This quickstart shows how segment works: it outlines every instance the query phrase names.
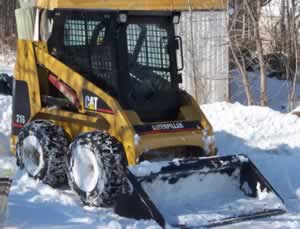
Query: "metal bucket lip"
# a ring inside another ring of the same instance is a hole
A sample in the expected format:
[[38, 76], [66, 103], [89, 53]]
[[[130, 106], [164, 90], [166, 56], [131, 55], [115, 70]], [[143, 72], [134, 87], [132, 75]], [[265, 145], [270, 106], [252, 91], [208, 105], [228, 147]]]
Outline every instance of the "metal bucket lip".
[[282, 209], [275, 209], [273, 210], [263, 211], [257, 212], [251, 215], [238, 215], [234, 217], [225, 218], [222, 220], [218, 222], [213, 222], [213, 221], [208, 224], [204, 225], [194, 226], [190, 226], [182, 224], [178, 225], [171, 225], [172, 227], [179, 228], [190, 229], [201, 228], [205, 228], [218, 227], [246, 221], [263, 218], [268, 217], [281, 215], [286, 213], [286, 211]]
[[[168, 166], [163, 166], [159, 172], [151, 172], [149, 175], [143, 176], [138, 175], [136, 176], [140, 181], [151, 177], [153, 178], [160, 175], [167, 174], [182, 172], [186, 171], [190, 171], [192, 172], [197, 171], [200, 173], [220, 172], [218, 171], [224, 169], [231, 167], [232, 168], [236, 167], [237, 168], [241, 166], [246, 163], [253, 163], [246, 155], [240, 154], [238, 155], [223, 156], [221, 157], [216, 156], [201, 158], [197, 158], [178, 160], [177, 162], [171, 161]], [[227, 163], [230, 162], [230, 165]]]

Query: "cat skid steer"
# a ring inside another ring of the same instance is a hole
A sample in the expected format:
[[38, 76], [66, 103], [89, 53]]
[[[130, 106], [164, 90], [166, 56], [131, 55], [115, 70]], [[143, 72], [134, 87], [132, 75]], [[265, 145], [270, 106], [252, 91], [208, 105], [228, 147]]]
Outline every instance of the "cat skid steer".
[[212, 127], [199, 106], [190, 95], [178, 87], [182, 81], [183, 58], [182, 38], [175, 34], [175, 25], [180, 22], [180, 12], [187, 10], [202, 10], [221, 9], [220, 1], [206, 0], [201, 1], [169, 0], [88, 0], [38, 0], [16, 11], [18, 33], [17, 56], [13, 94], [12, 150], [16, 155], [18, 165], [26, 171], [30, 176], [54, 187], [68, 183], [86, 205], [102, 207], [113, 207], [118, 215], [140, 219], [155, 219], [161, 227], [171, 226], [185, 228], [218, 226], [256, 218], [282, 214], [285, 210], [281, 198], [254, 165], [247, 156], [239, 155], [217, 157]]

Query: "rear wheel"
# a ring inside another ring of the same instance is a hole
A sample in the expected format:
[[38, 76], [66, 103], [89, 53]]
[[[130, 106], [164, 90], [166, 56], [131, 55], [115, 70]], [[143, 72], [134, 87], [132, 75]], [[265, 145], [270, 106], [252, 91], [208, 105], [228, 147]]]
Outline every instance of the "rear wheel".
[[60, 185], [67, 183], [66, 168], [66, 154], [68, 147], [68, 141], [64, 133], [63, 129], [49, 121], [43, 120], [36, 120], [27, 124], [21, 131], [18, 138], [17, 149], [17, 164], [22, 168], [24, 168], [28, 175], [36, 179], [40, 179], [44, 183], [54, 187]]
[[127, 180], [125, 175], [126, 167], [123, 156], [124, 156], [124, 151], [122, 145], [113, 137], [106, 133], [99, 131], [86, 133], [77, 137], [71, 145], [69, 149], [67, 162], [69, 183], [72, 188], [80, 197], [84, 204], [92, 206], [108, 207], [113, 206], [120, 194], [127, 192]]

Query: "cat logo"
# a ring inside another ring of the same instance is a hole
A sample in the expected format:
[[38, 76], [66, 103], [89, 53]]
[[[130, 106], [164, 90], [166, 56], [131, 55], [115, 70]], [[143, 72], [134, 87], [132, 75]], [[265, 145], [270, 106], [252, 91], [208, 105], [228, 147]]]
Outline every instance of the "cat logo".
[[98, 102], [99, 98], [98, 97], [90, 96], [85, 96], [85, 108], [91, 110], [97, 110], [98, 108]]

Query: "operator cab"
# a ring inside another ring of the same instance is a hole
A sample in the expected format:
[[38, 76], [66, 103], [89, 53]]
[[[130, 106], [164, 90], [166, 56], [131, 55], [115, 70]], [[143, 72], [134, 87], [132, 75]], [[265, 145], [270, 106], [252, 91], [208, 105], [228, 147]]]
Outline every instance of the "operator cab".
[[180, 37], [175, 36], [174, 25], [174, 18], [179, 18], [179, 13], [161, 12], [154, 13], [138, 12], [111, 12], [80, 10], [56, 10], [50, 13], [54, 24], [52, 34], [48, 42], [49, 52], [62, 62], [76, 71], [103, 90], [118, 100], [124, 109], [135, 110], [143, 122], [152, 122], [176, 119], [180, 105], [180, 92], [178, 84], [181, 83], [181, 77], [177, 63], [177, 51], [183, 48]]

